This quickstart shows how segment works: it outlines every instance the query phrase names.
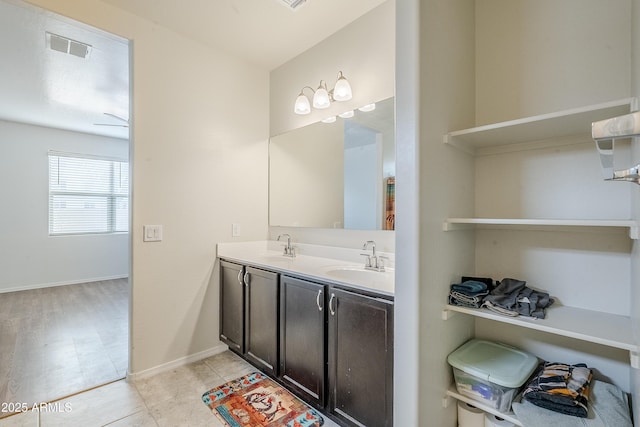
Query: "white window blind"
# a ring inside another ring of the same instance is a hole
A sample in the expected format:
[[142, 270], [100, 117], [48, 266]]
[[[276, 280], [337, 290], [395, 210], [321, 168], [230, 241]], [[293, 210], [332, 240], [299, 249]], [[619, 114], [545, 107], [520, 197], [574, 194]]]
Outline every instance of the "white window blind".
[[49, 152], [49, 235], [128, 232], [129, 171], [127, 162], [104, 158]]

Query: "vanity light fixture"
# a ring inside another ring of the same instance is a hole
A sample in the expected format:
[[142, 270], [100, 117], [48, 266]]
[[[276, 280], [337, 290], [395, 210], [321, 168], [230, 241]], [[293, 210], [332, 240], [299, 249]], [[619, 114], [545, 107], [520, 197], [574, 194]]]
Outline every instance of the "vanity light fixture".
[[313, 92], [313, 100], [312, 104], [315, 109], [325, 109], [329, 107], [332, 101], [346, 101], [352, 99], [352, 90], [348, 81], [340, 70], [338, 74], [338, 79], [332, 90], [328, 90], [326, 82], [321, 80], [317, 89], [314, 89], [308, 86], [303, 87], [294, 104], [294, 111], [296, 114], [303, 115], [311, 112], [311, 104], [308, 97], [304, 94], [304, 90], [308, 88]]
[[[355, 110], [350, 110], [340, 114], [337, 116], [330, 116], [320, 121], [323, 123], [328, 123], [328, 124], [336, 122], [337, 117], [345, 119], [352, 118], [355, 114]], [[359, 111], [364, 112], [368, 112], [376, 110], [376, 104], [372, 103], [358, 108]], [[307, 102], [308, 104], [308, 99]]]
[[361, 107], [357, 109], [363, 112], [369, 112], [375, 110], [377, 104], [373, 103]]

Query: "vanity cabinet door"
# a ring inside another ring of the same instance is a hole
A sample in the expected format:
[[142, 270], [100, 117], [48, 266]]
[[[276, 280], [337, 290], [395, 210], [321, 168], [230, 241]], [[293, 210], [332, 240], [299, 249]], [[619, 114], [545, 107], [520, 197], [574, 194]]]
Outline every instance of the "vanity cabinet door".
[[278, 357], [278, 309], [279, 305], [278, 274], [246, 266], [244, 280], [247, 291], [246, 295], [245, 328], [245, 357], [264, 372], [273, 376], [277, 375]]
[[329, 411], [350, 425], [372, 427], [392, 425], [393, 369], [393, 302], [378, 298], [374, 298], [330, 287], [329, 292], [328, 314], [329, 332]]
[[229, 346], [232, 351], [242, 355], [244, 352], [244, 310], [245, 288], [243, 280], [244, 270], [244, 266], [220, 260], [220, 340]]
[[285, 276], [281, 276], [280, 288], [281, 307], [280, 316], [280, 379], [306, 401], [315, 404], [319, 407], [324, 407], [325, 401], [326, 363], [325, 306], [325, 286], [307, 281]]

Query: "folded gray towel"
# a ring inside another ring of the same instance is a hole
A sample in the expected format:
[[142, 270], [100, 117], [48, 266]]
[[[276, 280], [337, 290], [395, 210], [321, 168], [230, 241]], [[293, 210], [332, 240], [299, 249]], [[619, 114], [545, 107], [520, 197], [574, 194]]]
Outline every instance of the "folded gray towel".
[[512, 409], [524, 427], [546, 427], [551, 426], [574, 427], [632, 427], [627, 395], [615, 385], [599, 381], [593, 380], [591, 384], [591, 390], [589, 402], [589, 409], [587, 418], [582, 418], [566, 415], [539, 407], [525, 400], [512, 403]]
[[517, 312], [519, 315], [540, 318], [546, 318], [546, 308], [552, 305], [554, 301], [546, 292], [535, 291], [527, 286], [525, 281], [509, 278], [505, 278], [485, 297], [484, 301], [492, 304], [492, 308], [498, 307], [513, 312]]

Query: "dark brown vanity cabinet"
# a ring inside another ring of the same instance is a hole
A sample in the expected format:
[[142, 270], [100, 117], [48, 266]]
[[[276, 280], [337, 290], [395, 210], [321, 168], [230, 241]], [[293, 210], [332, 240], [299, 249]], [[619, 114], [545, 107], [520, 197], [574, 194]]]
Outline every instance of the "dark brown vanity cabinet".
[[330, 413], [351, 425], [372, 427], [393, 425], [393, 301], [362, 295], [342, 289], [331, 287], [328, 290], [328, 373], [329, 395], [328, 408]]
[[281, 275], [280, 286], [281, 307], [280, 314], [280, 379], [305, 400], [313, 403], [320, 407], [324, 407], [325, 403], [326, 363], [326, 345], [325, 286], [304, 280]]
[[220, 260], [220, 340], [229, 346], [232, 351], [242, 355], [244, 354], [244, 313], [245, 287], [243, 279], [244, 271], [244, 266]]
[[278, 295], [278, 274], [250, 267], [245, 267], [244, 279], [247, 290], [245, 301], [245, 350], [246, 358], [264, 372], [273, 376], [277, 375], [279, 334], [278, 327], [278, 311], [279, 306]]
[[276, 379], [307, 402], [318, 408], [323, 408], [342, 425], [376, 427], [393, 426], [393, 300], [364, 291], [353, 291], [341, 286], [320, 283], [220, 260], [220, 339], [262, 371]]
[[272, 272], [228, 262], [220, 261], [220, 296], [221, 300], [220, 319], [220, 339], [228, 345], [234, 351], [242, 355], [265, 373], [273, 376], [277, 376], [278, 356], [278, 319], [279, 305], [278, 274]]
[[329, 285], [323, 285], [283, 275], [280, 280], [280, 379], [306, 401], [325, 408], [345, 425], [374, 427], [381, 426], [393, 426], [393, 301], [347, 290]]

